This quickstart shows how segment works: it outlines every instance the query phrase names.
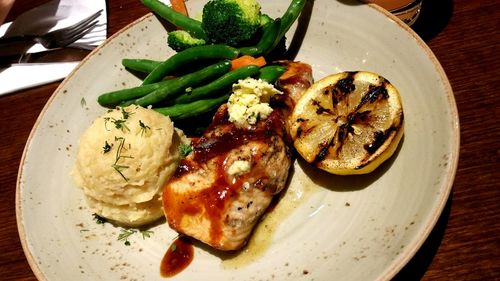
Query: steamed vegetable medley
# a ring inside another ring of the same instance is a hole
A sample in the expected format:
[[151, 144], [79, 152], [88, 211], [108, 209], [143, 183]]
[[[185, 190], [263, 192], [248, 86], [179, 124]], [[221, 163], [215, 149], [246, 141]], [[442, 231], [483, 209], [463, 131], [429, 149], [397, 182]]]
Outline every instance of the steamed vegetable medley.
[[129, 70], [140, 73], [145, 77], [141, 85], [102, 94], [97, 100], [100, 105], [111, 108], [118, 106], [138, 105], [148, 107], [175, 120], [190, 118], [213, 110], [228, 100], [232, 85], [245, 78], [252, 77], [273, 84], [286, 71], [285, 67], [270, 61], [276, 61], [284, 54], [285, 34], [299, 15], [307, 0], [292, 0], [288, 8], [280, 18], [273, 18], [262, 12], [260, 4], [255, 0], [210, 0], [203, 7], [201, 21], [188, 16], [187, 10], [183, 1], [171, 1], [172, 7], [166, 5], [157, 0], [142, 0], [143, 4], [156, 14], [178, 28], [169, 32], [167, 43], [176, 53], [163, 61], [156, 61], [140, 58], [124, 58], [121, 63]]

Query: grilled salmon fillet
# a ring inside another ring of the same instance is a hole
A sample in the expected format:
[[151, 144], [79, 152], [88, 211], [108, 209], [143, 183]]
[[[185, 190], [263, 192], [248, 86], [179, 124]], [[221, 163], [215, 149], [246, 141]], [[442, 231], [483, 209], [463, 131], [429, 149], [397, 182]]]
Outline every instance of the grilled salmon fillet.
[[287, 116], [300, 94], [312, 84], [311, 66], [297, 62], [280, 62], [289, 68], [278, 82], [284, 93], [275, 103], [275, 109], [267, 118], [248, 128], [240, 128], [228, 121], [227, 105], [222, 105], [216, 113], [211, 124], [201, 137], [193, 140], [193, 153], [183, 159], [174, 175], [166, 184], [163, 191], [163, 207], [169, 226], [180, 233], [190, 236], [220, 250], [237, 250], [245, 245], [254, 227], [271, 203], [273, 196], [277, 194], [285, 187], [291, 162], [291, 158]]

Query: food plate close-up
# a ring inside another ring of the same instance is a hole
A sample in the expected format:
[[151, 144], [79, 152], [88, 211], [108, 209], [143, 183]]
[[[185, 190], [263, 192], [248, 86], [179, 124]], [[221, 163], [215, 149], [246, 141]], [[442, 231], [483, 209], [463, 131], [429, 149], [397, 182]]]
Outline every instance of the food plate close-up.
[[[193, 260], [185, 269], [167, 279], [178, 280], [389, 280], [413, 257], [432, 230], [446, 203], [453, 183], [458, 159], [459, 137], [458, 115], [451, 87], [440, 64], [426, 44], [405, 24], [389, 13], [374, 5], [348, 1], [314, 0], [307, 3], [298, 19], [287, 33], [287, 44], [294, 55], [294, 59], [311, 65], [314, 80], [343, 71], [367, 71], [380, 74], [398, 89], [404, 111], [404, 134], [392, 157], [370, 174], [344, 176], [332, 175], [311, 165], [295, 152], [287, 184], [278, 201], [257, 225], [247, 245], [241, 250], [230, 252], [219, 251], [199, 242], [194, 242]], [[16, 204], [17, 222], [24, 251], [35, 276], [41, 280], [164, 280], [160, 273], [162, 258], [178, 235], [164, 219], [145, 229], [126, 229], [110, 223], [99, 223], [71, 176], [80, 138], [93, 121], [108, 110], [97, 103], [97, 97], [103, 93], [140, 85], [142, 81], [123, 67], [120, 61], [124, 58], [143, 58], [162, 61], [176, 53], [167, 46], [167, 29], [157, 17], [151, 12], [116, 33], [84, 59], [56, 90], [41, 113], [29, 137], [19, 169]], [[262, 1], [262, 10], [272, 17], [279, 17], [288, 7], [290, 1]], [[187, 4], [190, 15], [198, 15], [207, 1], [189, 0]]]

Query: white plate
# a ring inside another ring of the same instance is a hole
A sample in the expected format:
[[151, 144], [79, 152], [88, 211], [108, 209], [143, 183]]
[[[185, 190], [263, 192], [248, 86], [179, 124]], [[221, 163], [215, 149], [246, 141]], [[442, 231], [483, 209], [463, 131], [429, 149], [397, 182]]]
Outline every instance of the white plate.
[[[459, 132], [457, 112], [451, 87], [440, 65], [428, 47], [407, 27], [392, 16], [373, 6], [350, 4], [328, 0], [316, 0], [304, 40], [296, 59], [312, 64], [316, 81], [328, 74], [346, 70], [368, 70], [382, 74], [400, 90], [405, 112], [405, 136], [395, 156], [371, 175], [344, 177], [326, 175], [300, 161], [295, 163], [291, 183], [286, 196], [265, 223], [271, 228], [270, 235], [260, 229], [255, 237], [264, 239], [258, 243], [252, 242], [247, 251], [235, 256], [225, 256], [196, 244], [194, 260], [188, 268], [171, 279], [178, 280], [386, 280], [395, 275], [414, 254], [429, 234], [441, 212], [450, 192], [458, 160]], [[164, 59], [173, 53], [165, 44], [166, 32], [155, 16], [147, 15], [111, 37], [104, 45], [92, 52], [58, 88], [43, 110], [30, 135], [20, 167], [16, 201], [19, 232], [26, 256], [36, 276], [42, 280], [162, 280], [159, 274], [160, 260], [176, 233], [164, 223], [153, 227], [154, 235], [145, 239], [133, 234], [130, 247], [117, 240], [120, 229], [109, 224], [99, 225], [94, 222], [81, 192], [73, 183], [69, 175], [80, 135], [93, 119], [105, 111], [95, 101], [100, 93], [138, 84], [139, 80], [121, 67], [121, 58]], [[273, 16], [281, 15], [290, 1], [263, 1], [263, 11]], [[200, 11], [204, 1], [191, 0], [188, 4], [193, 15]]]

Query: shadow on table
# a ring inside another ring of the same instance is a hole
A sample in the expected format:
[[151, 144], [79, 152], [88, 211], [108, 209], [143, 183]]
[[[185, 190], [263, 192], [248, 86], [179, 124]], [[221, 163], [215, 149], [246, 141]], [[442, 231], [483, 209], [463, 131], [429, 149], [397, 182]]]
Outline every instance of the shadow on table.
[[446, 27], [452, 16], [453, 12], [453, 0], [442, 0], [438, 1], [434, 0], [423, 0], [422, 5], [421, 12], [417, 20], [412, 27], [415, 32], [425, 41], [429, 40], [437, 35]]
[[450, 196], [441, 215], [432, 231], [424, 243], [414, 256], [408, 263], [391, 281], [414, 281], [421, 280], [431, 263], [440, 245], [443, 238], [450, 214], [452, 198], [452, 193]]

